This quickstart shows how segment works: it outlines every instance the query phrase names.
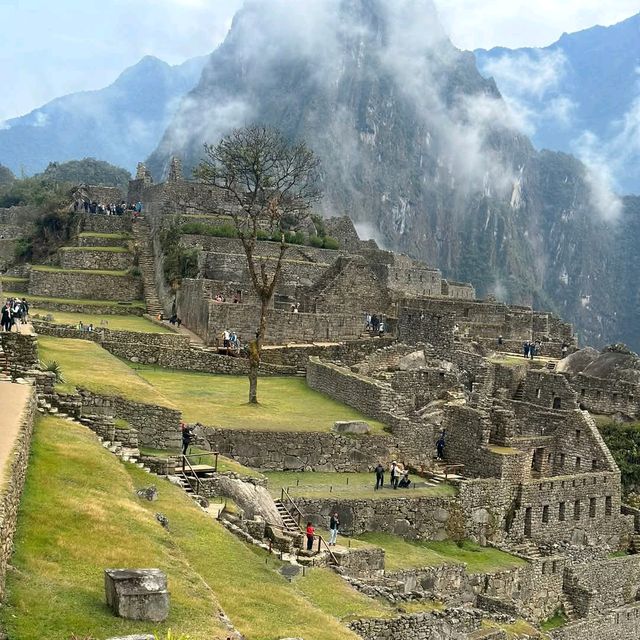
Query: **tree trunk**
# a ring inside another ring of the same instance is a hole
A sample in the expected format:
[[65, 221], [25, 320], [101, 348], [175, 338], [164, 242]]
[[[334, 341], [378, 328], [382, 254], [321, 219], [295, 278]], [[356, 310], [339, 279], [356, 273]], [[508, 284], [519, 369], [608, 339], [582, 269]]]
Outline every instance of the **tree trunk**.
[[264, 296], [261, 301], [260, 321], [255, 340], [249, 344], [249, 404], [258, 404], [257, 392], [259, 367], [261, 359], [261, 354], [262, 346], [266, 330], [266, 318], [268, 310], [269, 298], [265, 299]]

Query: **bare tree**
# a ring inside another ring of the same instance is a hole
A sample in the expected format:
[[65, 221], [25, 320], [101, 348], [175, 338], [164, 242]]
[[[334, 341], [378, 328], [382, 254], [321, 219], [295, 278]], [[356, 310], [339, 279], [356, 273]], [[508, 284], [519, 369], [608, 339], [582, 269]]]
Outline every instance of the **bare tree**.
[[[258, 373], [267, 325], [267, 314], [282, 271], [282, 262], [288, 247], [285, 241], [285, 223], [302, 216], [320, 196], [317, 178], [319, 161], [313, 152], [303, 143], [291, 144], [278, 130], [258, 125], [253, 125], [234, 131], [214, 146], [205, 143], [205, 156], [194, 171], [194, 176], [207, 184], [218, 187], [230, 195], [237, 205], [231, 215], [246, 256], [250, 278], [260, 303], [260, 320], [253, 340], [249, 344], [249, 402], [256, 404]], [[256, 255], [256, 246], [260, 230], [279, 235], [279, 252], [276, 260]]]

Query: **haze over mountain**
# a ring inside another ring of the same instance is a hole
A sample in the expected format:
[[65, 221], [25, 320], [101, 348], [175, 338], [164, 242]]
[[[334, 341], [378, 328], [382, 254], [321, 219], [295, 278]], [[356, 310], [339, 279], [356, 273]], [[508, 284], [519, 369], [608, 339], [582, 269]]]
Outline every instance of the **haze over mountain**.
[[147, 56], [137, 64], [125, 70], [112, 85], [100, 90], [76, 93], [59, 98], [26, 115], [0, 123], [0, 162], [17, 174], [23, 172], [33, 174], [44, 170], [51, 161], [61, 162], [88, 157], [94, 157], [133, 170], [138, 162], [153, 150], [184, 95], [196, 85], [207, 57], [195, 58], [173, 67], [154, 57]]
[[473, 282], [481, 295], [491, 294], [514, 301], [552, 307], [574, 322], [592, 343], [624, 339], [640, 348], [640, 331], [635, 320], [640, 263], [629, 238], [638, 237], [639, 200], [620, 201], [595, 174], [570, 155], [535, 150], [514, 114], [507, 108], [493, 80], [481, 77], [472, 54], [456, 50], [444, 33], [432, 4], [429, 0], [337, 0], [300, 4], [287, 0], [252, 0], [237, 15], [227, 39], [209, 59], [199, 85], [188, 95], [148, 164], [159, 178], [173, 153], [182, 156], [188, 169], [198, 162], [204, 141], [215, 142], [231, 128], [253, 121], [271, 123], [294, 137], [306, 139], [323, 160], [326, 213], [349, 213], [360, 230], [385, 246], [412, 254], [442, 268], [448, 277]]
[[622, 193], [640, 193], [640, 13], [618, 24], [608, 27], [597, 26], [577, 33], [565, 34], [550, 46], [538, 49], [525, 48], [512, 50], [498, 47], [493, 49], [476, 51], [478, 66], [484, 76], [494, 78], [512, 109], [522, 117], [536, 147], [574, 153], [610, 177], [614, 186]]

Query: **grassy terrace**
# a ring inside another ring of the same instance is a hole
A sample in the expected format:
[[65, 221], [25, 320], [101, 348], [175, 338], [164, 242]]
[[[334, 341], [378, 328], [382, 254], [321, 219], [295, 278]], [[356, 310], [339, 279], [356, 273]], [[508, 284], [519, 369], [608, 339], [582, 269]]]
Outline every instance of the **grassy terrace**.
[[[132, 465], [124, 465], [102, 448], [88, 430], [58, 419], [44, 417], [37, 425], [25, 492], [20, 511], [13, 570], [8, 577], [6, 606], [0, 609], [0, 624], [12, 640], [39, 638], [66, 640], [72, 636], [100, 638], [173, 629], [174, 634], [189, 634], [191, 640], [220, 640], [228, 635], [219, 622], [218, 613], [221, 607], [243, 635], [252, 640], [276, 640], [283, 637], [304, 637], [316, 640], [355, 640], [355, 636], [339, 623], [341, 618], [390, 616], [390, 608], [351, 589], [338, 575], [321, 568], [290, 584], [275, 571], [279, 566], [276, 559], [246, 545], [200, 511], [181, 490], [166, 482], [159, 485], [159, 501], [151, 503], [137, 499], [135, 489], [149, 484], [149, 476]], [[171, 596], [170, 619], [162, 625], [118, 619], [111, 615], [104, 603], [103, 568], [126, 566], [154, 566], [167, 571]], [[154, 514], [159, 511], [167, 516], [170, 524], [168, 532], [156, 522]]]
[[109, 233], [87, 232], [83, 232], [79, 234], [79, 237], [88, 238], [92, 238], [111, 239], [120, 241], [123, 240], [127, 240], [131, 238], [130, 234], [124, 233]]
[[129, 253], [128, 249], [124, 247], [114, 246], [71, 246], [67, 247], [62, 247], [60, 250], [70, 252], [81, 252], [92, 251], [96, 252], [119, 253]]
[[53, 316], [52, 322], [57, 324], [76, 325], [81, 321], [86, 325], [92, 323], [96, 329], [101, 327], [101, 322], [106, 322], [107, 329], [147, 333], [173, 333], [168, 328], [157, 325], [145, 318], [140, 316], [112, 315], [105, 315], [82, 313], [54, 311], [52, 312], [37, 307], [37, 303], [29, 310], [32, 317], [39, 315], [43, 317], [49, 315]]
[[29, 278], [18, 277], [12, 276], [7, 276], [4, 275], [0, 276], [0, 282], [5, 283], [21, 283], [28, 282]]
[[431, 542], [422, 541], [418, 542], [408, 541], [393, 535], [380, 533], [368, 533], [360, 536], [356, 539], [385, 549], [385, 567], [387, 571], [394, 571], [447, 564], [458, 564], [465, 563], [469, 573], [480, 573], [495, 572], [519, 567], [527, 564], [524, 560], [493, 548], [479, 546], [473, 543], [466, 541], [460, 546], [453, 541]]
[[[279, 497], [282, 487], [287, 488], [292, 496], [316, 498], [357, 499], [372, 499], [432, 496], [454, 496], [457, 492], [453, 486], [445, 484], [435, 486], [425, 485], [424, 481], [414, 476], [411, 478], [417, 488], [401, 489], [393, 490], [386, 485], [384, 489], [375, 491], [375, 477], [374, 473], [288, 472], [265, 472], [268, 482], [268, 488], [274, 497]], [[389, 480], [387, 472], [385, 480]]]
[[32, 267], [33, 272], [34, 271], [56, 273], [70, 273], [88, 275], [88, 276], [95, 275], [101, 275], [119, 277], [125, 277], [129, 275], [128, 271], [96, 270], [66, 269], [43, 265], [37, 265]]
[[[28, 295], [26, 295], [29, 302], [32, 307], [38, 307], [38, 305], [54, 304], [67, 305], [85, 305], [95, 307], [108, 307], [122, 309], [123, 313], [129, 308], [134, 308], [145, 309], [145, 303], [142, 301], [136, 301], [123, 303], [121, 302], [100, 300], [84, 299], [79, 299], [57, 298]], [[24, 294], [5, 292], [5, 297], [26, 296]]]
[[135, 373], [131, 368], [93, 342], [40, 336], [38, 340], [39, 358], [45, 362], [56, 361], [61, 367], [65, 382], [59, 385], [60, 390], [71, 392], [80, 387], [101, 395], [120, 396], [133, 401], [152, 404], [174, 408], [170, 402], [152, 386]]
[[295, 378], [262, 378], [259, 382], [259, 406], [247, 405], [248, 389], [247, 377], [241, 376], [213, 375], [149, 367], [135, 366], [138, 373], [183, 412], [186, 421], [233, 429], [248, 429], [264, 431], [330, 431], [336, 420], [367, 420], [375, 433], [382, 433], [384, 426], [380, 423], [366, 418], [357, 411], [308, 388], [304, 379]]

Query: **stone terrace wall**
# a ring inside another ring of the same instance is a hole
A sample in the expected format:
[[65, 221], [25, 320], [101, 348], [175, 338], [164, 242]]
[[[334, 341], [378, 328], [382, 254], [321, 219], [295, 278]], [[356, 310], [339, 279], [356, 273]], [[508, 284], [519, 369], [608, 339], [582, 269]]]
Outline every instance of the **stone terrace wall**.
[[127, 275], [117, 276], [97, 274], [88, 272], [58, 271], [46, 271], [32, 270], [30, 275], [29, 294], [35, 296], [61, 298], [86, 299], [117, 301], [133, 301], [142, 299], [142, 284], [140, 279]]
[[262, 361], [275, 364], [293, 367], [299, 370], [306, 369], [309, 358], [314, 357], [320, 357], [325, 360], [333, 362], [339, 362], [346, 366], [353, 366], [360, 362], [369, 355], [394, 343], [394, 338], [390, 337], [365, 339], [333, 344], [303, 345], [291, 345], [267, 348], [262, 353]]
[[[241, 255], [246, 263], [246, 257], [240, 239], [186, 234], [181, 236], [181, 244], [190, 247], [200, 247], [203, 251], [221, 254], [234, 254]], [[346, 253], [345, 251], [325, 249], [300, 245], [290, 245], [285, 254], [285, 259], [303, 262], [331, 264], [338, 256]], [[265, 241], [261, 241], [256, 244], [255, 256], [265, 256], [278, 257], [280, 249], [279, 243]]]
[[180, 427], [181, 413], [175, 409], [131, 401], [117, 396], [104, 397], [85, 390], [78, 390], [82, 403], [82, 414], [106, 415], [126, 420], [131, 426], [137, 430], [140, 444], [144, 446], [159, 449], [179, 448], [181, 441]]
[[16, 370], [17, 373], [23, 373], [32, 369], [38, 365], [39, 360], [37, 346], [37, 340], [36, 336], [11, 333], [0, 332], [0, 344], [8, 359], [10, 370]]
[[79, 247], [119, 247], [126, 248], [130, 241], [126, 236], [118, 239], [109, 237], [101, 237], [97, 235], [91, 235], [87, 236], [79, 235], [77, 241]]
[[267, 432], [251, 430], [219, 429], [206, 426], [197, 432], [209, 442], [212, 448], [244, 465], [264, 470], [283, 471], [318, 471], [361, 472], [372, 471], [379, 462], [388, 463], [394, 455], [396, 443], [392, 437], [387, 435], [347, 436], [323, 432]]
[[401, 306], [398, 316], [398, 327], [397, 334], [398, 340], [408, 344], [426, 343], [432, 345], [438, 355], [446, 356], [453, 351], [454, 345], [453, 319], [449, 315], [432, 313], [411, 307]]
[[611, 611], [603, 616], [573, 623], [550, 632], [551, 640], [637, 640], [640, 636], [640, 602]]
[[62, 312], [81, 313], [100, 315], [132, 315], [141, 316], [145, 314], [145, 309], [141, 306], [132, 305], [131, 303], [121, 302], [111, 305], [97, 305], [89, 303], [85, 304], [73, 302], [66, 302], [62, 299], [54, 302], [48, 301], [33, 300], [29, 297], [29, 301], [33, 307], [50, 312], [55, 316], [56, 311]]
[[[356, 620], [348, 624], [349, 628], [365, 640], [385, 640], [389, 639], [408, 640], [425, 640], [429, 638], [436, 638], [440, 640], [468, 640], [473, 632], [480, 628], [482, 617], [478, 611], [446, 610], [441, 612], [420, 613], [400, 616], [396, 618], [384, 619], [366, 619]], [[495, 640], [506, 638], [506, 634], [502, 631], [497, 631], [495, 635], [483, 635], [482, 640]]]
[[0, 601], [3, 600], [6, 572], [12, 552], [20, 502], [27, 471], [33, 427], [36, 413], [35, 387], [21, 417], [20, 429], [11, 455], [7, 461], [6, 473], [0, 486]]
[[640, 385], [617, 379], [603, 379], [579, 374], [569, 379], [571, 386], [578, 395], [578, 401], [582, 407], [594, 413], [609, 415], [619, 413], [633, 418], [640, 415]]
[[[183, 370], [215, 374], [242, 375], [248, 374], [249, 364], [247, 359], [222, 355], [215, 350], [192, 345], [188, 337], [180, 334], [168, 334], [116, 331], [98, 327], [94, 332], [82, 331], [67, 325], [57, 325], [42, 321], [33, 320], [34, 327], [38, 334], [63, 338], [82, 339], [95, 342], [117, 357], [136, 363]], [[275, 376], [291, 376], [297, 373], [295, 368], [266, 363], [260, 365], [260, 375]]]
[[640, 593], [640, 555], [632, 555], [583, 564], [575, 564], [567, 568], [565, 578], [565, 590], [571, 595], [576, 595], [571, 599], [575, 602], [574, 607], [580, 613], [581, 617], [588, 617], [605, 614], [611, 609], [636, 602]]
[[133, 265], [133, 255], [127, 252], [99, 251], [83, 249], [79, 250], [73, 247], [67, 247], [60, 250], [60, 263], [62, 268], [67, 269], [96, 270], [103, 270], [124, 271]]
[[[398, 489], [397, 494], [394, 498], [369, 499], [295, 498], [296, 502], [303, 513], [317, 526], [328, 528], [332, 513], [338, 512], [340, 518], [341, 530], [348, 535], [354, 536], [369, 532], [383, 532], [412, 539], [435, 540], [447, 539], [458, 533], [457, 515], [461, 509], [456, 497], [420, 496], [413, 496], [411, 488], [405, 490]], [[374, 495], [375, 478], [372, 473], [371, 491]]]
[[84, 232], [105, 233], [126, 233], [131, 231], [132, 224], [130, 215], [126, 214], [120, 216], [114, 215], [109, 216], [102, 214], [83, 214], [82, 227]]

